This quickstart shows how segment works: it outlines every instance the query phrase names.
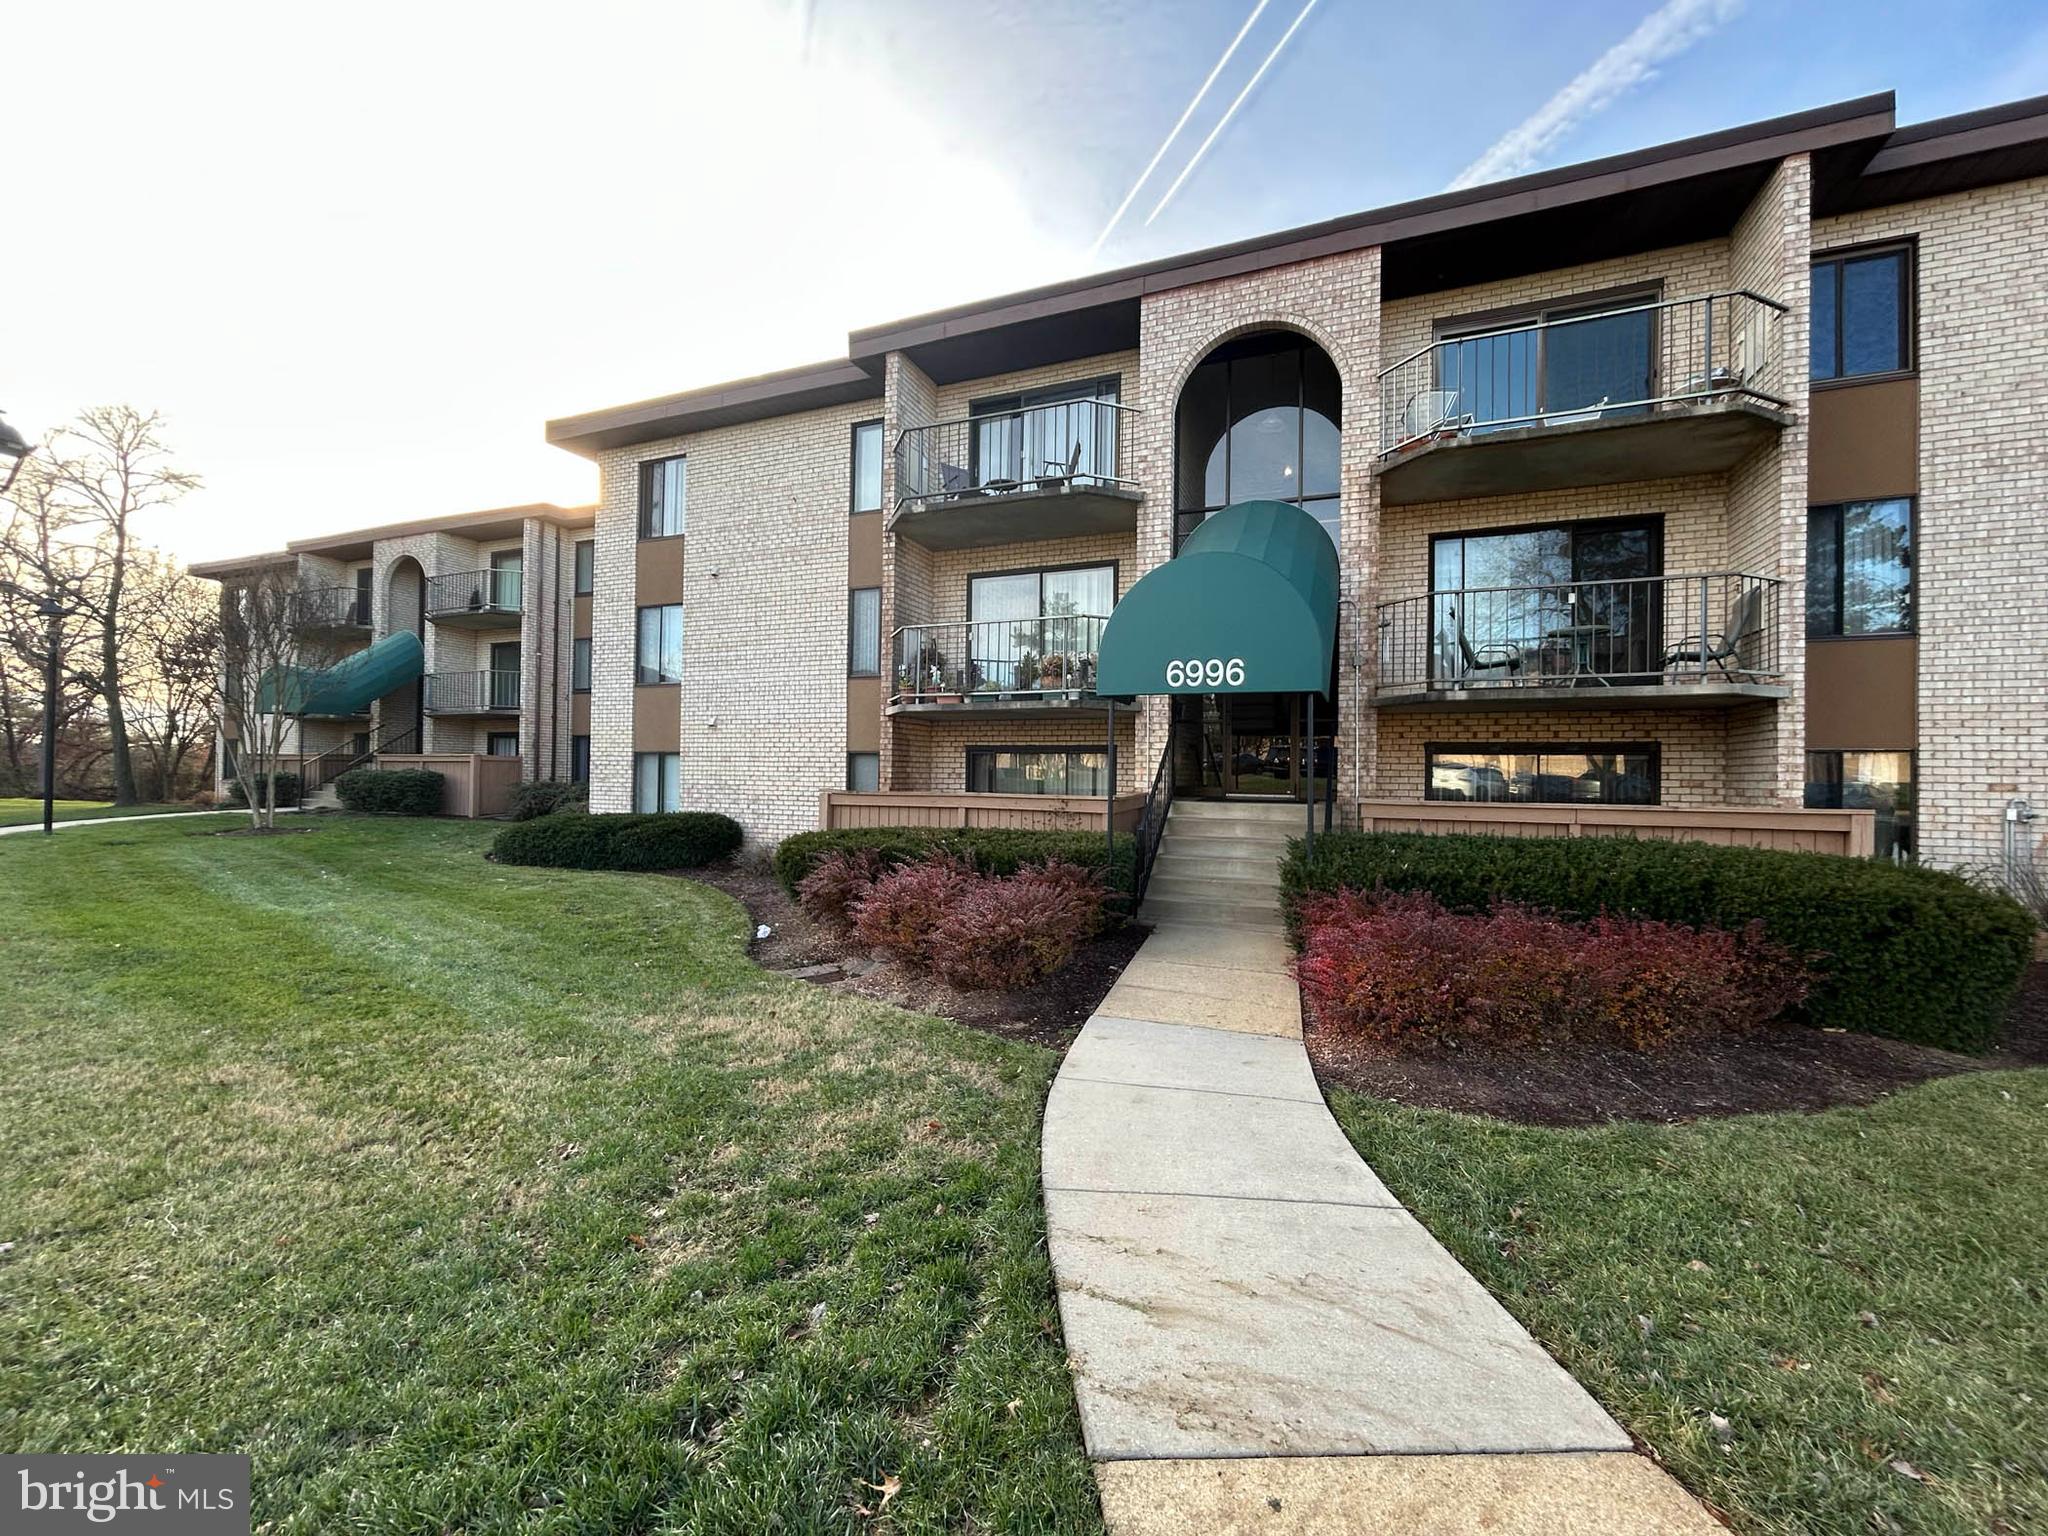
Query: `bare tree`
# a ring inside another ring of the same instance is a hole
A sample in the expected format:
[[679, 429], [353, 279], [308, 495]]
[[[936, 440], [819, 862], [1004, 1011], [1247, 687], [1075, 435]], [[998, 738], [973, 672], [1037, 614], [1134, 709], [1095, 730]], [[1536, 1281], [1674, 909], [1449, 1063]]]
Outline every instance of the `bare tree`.
[[7, 495], [5, 521], [0, 523], [0, 775], [16, 794], [39, 788], [45, 669], [54, 632], [58, 658], [57, 737], [59, 745], [58, 777], [77, 784], [89, 766], [74, 748], [101, 735], [95, 712], [97, 667], [93, 639], [84, 626], [61, 619], [53, 626], [41, 610], [48, 601], [75, 613], [99, 566], [94, 548], [77, 540], [73, 517], [61, 501], [47, 460], [40, 455], [24, 462]]
[[80, 601], [95, 627], [99, 655], [93, 683], [104, 710], [111, 751], [115, 802], [124, 805], [139, 801], [129, 743], [123, 687], [122, 627], [135, 518], [173, 503], [199, 484], [197, 477], [169, 466], [160, 414], [120, 405], [86, 409], [74, 425], [53, 432], [39, 456], [55, 507], [94, 553], [91, 578], [79, 587]]
[[154, 551], [139, 550], [130, 567], [121, 646], [126, 662], [124, 712], [134, 744], [147, 750], [153, 798], [164, 803], [178, 798], [186, 759], [213, 733], [221, 656], [221, 625], [218, 593]]
[[271, 563], [223, 581], [219, 608], [221, 717], [236, 745], [231, 757], [235, 777], [250, 808], [252, 828], [273, 828], [277, 783], [285, 748], [312, 699], [312, 677], [341, 657], [319, 629], [310, 627], [292, 566]]

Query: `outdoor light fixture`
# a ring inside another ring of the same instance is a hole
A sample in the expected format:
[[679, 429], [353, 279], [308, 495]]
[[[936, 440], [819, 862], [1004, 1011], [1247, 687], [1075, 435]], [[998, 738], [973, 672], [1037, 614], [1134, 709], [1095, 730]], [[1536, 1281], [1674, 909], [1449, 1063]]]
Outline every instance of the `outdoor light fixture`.
[[0, 412], [0, 456], [12, 459], [13, 463], [4, 483], [0, 485], [0, 496], [11, 490], [22, 463], [33, 450], [32, 446], [11, 426], [4, 420], [4, 412]]

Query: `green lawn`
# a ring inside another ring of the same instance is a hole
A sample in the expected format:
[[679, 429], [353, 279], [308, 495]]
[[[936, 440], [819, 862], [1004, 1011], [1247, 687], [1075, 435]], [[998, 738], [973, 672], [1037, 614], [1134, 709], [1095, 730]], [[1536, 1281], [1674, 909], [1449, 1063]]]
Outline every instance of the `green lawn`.
[[1336, 1091], [1332, 1104], [1353, 1140], [1393, 1190], [1619, 1419], [1745, 1533], [2018, 1533], [2048, 1530], [2048, 1070], [1954, 1077], [1863, 1109], [1664, 1126], [1555, 1130], [1404, 1108]]
[[[189, 811], [194, 807], [178, 804], [141, 804], [123, 807], [104, 802], [59, 799], [54, 804], [54, 821], [66, 821], [104, 817], [121, 817]], [[24, 824], [40, 824], [43, 814], [42, 799], [0, 797], [0, 827]]]
[[1100, 1525], [1060, 1345], [1037, 1190], [1039, 1120], [1051, 1053], [766, 976], [744, 959], [744, 915], [723, 895], [677, 879], [499, 869], [478, 858], [492, 826], [337, 818], [267, 838], [220, 837], [217, 823], [160, 823], [78, 839], [0, 843], [0, 1081], [0, 1450], [244, 1450], [255, 1457], [257, 1525], [280, 1532], [1094, 1530]]

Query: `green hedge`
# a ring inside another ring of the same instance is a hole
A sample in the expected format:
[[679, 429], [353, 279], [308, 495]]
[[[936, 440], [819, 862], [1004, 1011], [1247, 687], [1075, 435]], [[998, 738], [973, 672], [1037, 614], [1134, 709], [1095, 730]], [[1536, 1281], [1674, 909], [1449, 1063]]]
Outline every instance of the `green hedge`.
[[[281, 771], [275, 775], [276, 798], [278, 806], [294, 806], [300, 803], [301, 781], [297, 772]], [[227, 781], [227, 794], [233, 805], [246, 807], [248, 802], [240, 778], [232, 778]], [[270, 779], [266, 776], [259, 776], [255, 782], [259, 804], [269, 791]]]
[[342, 774], [334, 781], [337, 797], [347, 809], [358, 813], [422, 816], [436, 815], [441, 811], [444, 782], [441, 774], [429, 770], [358, 768]]
[[[864, 828], [802, 833], [785, 838], [774, 851], [774, 865], [778, 878], [790, 895], [816, 862], [831, 853], [865, 849], [877, 849], [891, 866], [939, 852], [949, 852], [965, 858], [982, 874], [1011, 875], [1023, 864], [1054, 858], [1099, 871], [1110, 861], [1102, 833], [1002, 829], [942, 830], [911, 828]], [[1132, 888], [1135, 846], [1129, 835], [1119, 835], [1107, 878], [1111, 889], [1128, 893]]]
[[1427, 891], [1453, 910], [1478, 910], [1498, 898], [1581, 918], [1608, 912], [1735, 930], [1758, 920], [1769, 938], [1815, 960], [1821, 979], [1801, 1011], [1808, 1023], [1977, 1052], [1994, 1045], [2032, 950], [2034, 923], [2016, 902], [1948, 873], [1866, 859], [1621, 838], [1504, 838], [1487, 836], [1337, 833], [1316, 838], [1312, 861], [1296, 841], [1283, 865], [1283, 890], [1291, 916], [1300, 895], [1342, 888]]
[[570, 810], [511, 825], [495, 838], [491, 854], [500, 863], [561, 868], [631, 871], [657, 871], [700, 867], [740, 850], [744, 832], [734, 820], [718, 813], [688, 812], [660, 814], [591, 814]]
[[536, 780], [521, 783], [513, 793], [510, 806], [510, 819], [514, 821], [532, 820], [558, 811], [584, 807], [587, 803], [588, 787], [585, 783], [563, 780]]

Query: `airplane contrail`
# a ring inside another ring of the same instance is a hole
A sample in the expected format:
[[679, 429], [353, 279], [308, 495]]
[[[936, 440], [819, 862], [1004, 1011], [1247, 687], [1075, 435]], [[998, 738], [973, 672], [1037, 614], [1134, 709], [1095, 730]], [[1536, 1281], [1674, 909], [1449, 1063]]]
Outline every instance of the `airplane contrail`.
[[1669, 0], [1643, 19], [1629, 36], [1609, 49], [1522, 122], [1500, 137], [1449, 184], [1448, 191], [1518, 175], [1534, 167], [1549, 147], [1633, 87], [1654, 76], [1658, 65], [1679, 55], [1732, 19], [1741, 10], [1742, 0]]
[[1176, 122], [1089, 249], [1091, 258], [1097, 253], [1208, 92], [1270, 0], [1259, 0], [1235, 36], [1219, 58]]
[[1319, 0], [1309, 0], [1300, 13], [1237, 96], [1144, 222], [1149, 226], [1165, 208], [1205, 155], [1317, 4]]

